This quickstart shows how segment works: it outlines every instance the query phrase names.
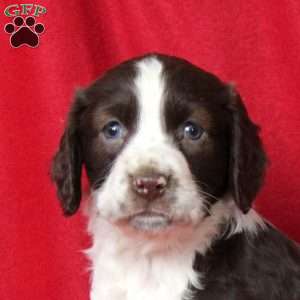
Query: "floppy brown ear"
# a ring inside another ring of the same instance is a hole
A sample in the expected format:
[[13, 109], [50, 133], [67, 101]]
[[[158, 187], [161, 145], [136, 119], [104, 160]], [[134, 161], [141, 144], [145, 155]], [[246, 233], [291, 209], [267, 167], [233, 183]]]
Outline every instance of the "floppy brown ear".
[[78, 127], [80, 120], [80, 116], [85, 106], [83, 94], [79, 92], [76, 97], [75, 101], [70, 112], [67, 125], [63, 135], [61, 138], [59, 148], [52, 161], [51, 177], [57, 188], [57, 195], [60, 200], [64, 214], [68, 216], [74, 214], [78, 209], [80, 205], [81, 195], [81, 182], [82, 160], [82, 156], [80, 142], [78, 132]]
[[260, 188], [263, 182], [266, 165], [266, 156], [259, 134], [259, 128], [250, 119], [239, 94], [229, 85], [230, 101], [230, 108], [232, 117], [231, 138], [229, 188], [238, 207], [245, 213], [247, 213], [251, 207], [252, 203]]

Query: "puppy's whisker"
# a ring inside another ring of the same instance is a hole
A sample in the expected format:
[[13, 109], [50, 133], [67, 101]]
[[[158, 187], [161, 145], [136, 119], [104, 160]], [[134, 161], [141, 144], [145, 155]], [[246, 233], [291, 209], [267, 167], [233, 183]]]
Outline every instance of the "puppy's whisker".
[[206, 196], [214, 199], [218, 201], [221, 200], [221, 199], [207, 192], [200, 190], [199, 193]]
[[105, 166], [101, 171], [101, 172], [103, 175], [97, 178], [95, 182], [93, 183], [92, 188], [94, 190], [100, 187], [107, 177], [109, 173], [109, 172], [113, 166], [115, 162], [115, 160], [114, 160], [112, 161]]
[[207, 188], [209, 188], [209, 185], [206, 183], [198, 179], [194, 178], [193, 177], [193, 181], [198, 185], [205, 186]]

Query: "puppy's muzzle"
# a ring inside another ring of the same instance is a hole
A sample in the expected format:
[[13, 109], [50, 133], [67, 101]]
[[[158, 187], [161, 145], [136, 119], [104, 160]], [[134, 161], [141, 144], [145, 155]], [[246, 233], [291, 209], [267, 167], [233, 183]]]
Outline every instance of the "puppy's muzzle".
[[137, 199], [140, 199], [139, 203], [143, 205], [143, 209], [135, 214], [131, 215], [128, 221], [130, 225], [136, 229], [144, 232], [153, 233], [166, 229], [172, 222], [172, 221], [166, 212], [166, 209], [162, 209], [163, 203], [164, 202], [163, 197], [169, 186], [170, 180], [170, 176], [169, 176], [151, 168], [141, 169], [130, 176], [130, 185], [133, 192], [138, 196]]

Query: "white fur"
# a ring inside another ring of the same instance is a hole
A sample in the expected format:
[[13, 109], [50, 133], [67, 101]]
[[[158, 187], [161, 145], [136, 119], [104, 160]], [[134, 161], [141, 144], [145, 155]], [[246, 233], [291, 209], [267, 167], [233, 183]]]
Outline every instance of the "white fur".
[[[251, 210], [245, 215], [237, 208], [233, 201], [223, 202], [218, 202], [211, 208], [211, 216], [204, 219], [194, 232], [188, 242], [179, 240], [175, 245], [160, 252], [149, 252], [148, 245], [142, 237], [132, 237], [124, 235], [119, 229], [98, 215], [94, 200], [92, 200], [94, 206], [91, 210], [89, 229], [94, 239], [93, 247], [86, 252], [92, 261], [92, 275], [91, 300], [136, 300], [140, 299], [171, 300], [188, 299], [190, 295], [186, 289], [189, 281], [199, 289], [205, 288], [201, 282], [202, 274], [197, 274], [192, 268], [196, 251], [204, 255], [214, 240], [220, 236], [221, 232], [220, 225], [228, 223], [231, 227], [229, 231], [230, 236], [240, 232], [247, 234], [255, 234], [265, 226], [263, 221], [255, 211]], [[160, 244], [166, 241], [160, 240]]]
[[[174, 145], [164, 130], [163, 113], [165, 82], [162, 74], [163, 66], [156, 58], [148, 58], [140, 61], [137, 65], [138, 74], [132, 87], [138, 100], [139, 119], [135, 133], [115, 161], [108, 177], [100, 189], [93, 191], [91, 202], [89, 230], [93, 237], [93, 247], [86, 252], [92, 261], [92, 275], [91, 300], [178, 300], [190, 297], [186, 289], [189, 282], [200, 289], [205, 288], [201, 281], [202, 274], [198, 274], [192, 269], [196, 251], [204, 255], [215, 239], [220, 236], [223, 224], [234, 224], [230, 230], [231, 235], [243, 231], [255, 233], [263, 223], [253, 211], [244, 216], [237, 208], [232, 200], [219, 201], [210, 209], [210, 216], [205, 217], [204, 202], [183, 155]], [[119, 221], [142, 209], [137, 203], [130, 198], [130, 186], [129, 175], [135, 174], [141, 167], [151, 167], [163, 174], [171, 174], [176, 179], [177, 185], [173, 203], [168, 212], [173, 219], [179, 222], [165, 231], [150, 236], [137, 230], [118, 224]]]

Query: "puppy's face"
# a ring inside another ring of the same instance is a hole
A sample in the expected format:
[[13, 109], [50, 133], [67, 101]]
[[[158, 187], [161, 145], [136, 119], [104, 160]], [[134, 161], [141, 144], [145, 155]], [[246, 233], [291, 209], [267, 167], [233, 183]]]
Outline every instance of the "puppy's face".
[[209, 215], [210, 208], [216, 201], [220, 201], [225, 194], [231, 194], [240, 208], [245, 212], [249, 209], [262, 180], [265, 159], [255, 124], [250, 121], [238, 95], [214, 76], [201, 70], [181, 59], [159, 55], [152, 55], [128, 61], [118, 66], [77, 96], [69, 117], [69, 122], [53, 164], [53, 177], [57, 184], [59, 196], [66, 214], [71, 214], [78, 209], [80, 197], [80, 180], [81, 164], [85, 165], [98, 212], [101, 217], [120, 227], [155, 234], [161, 233], [180, 226], [195, 227]]

